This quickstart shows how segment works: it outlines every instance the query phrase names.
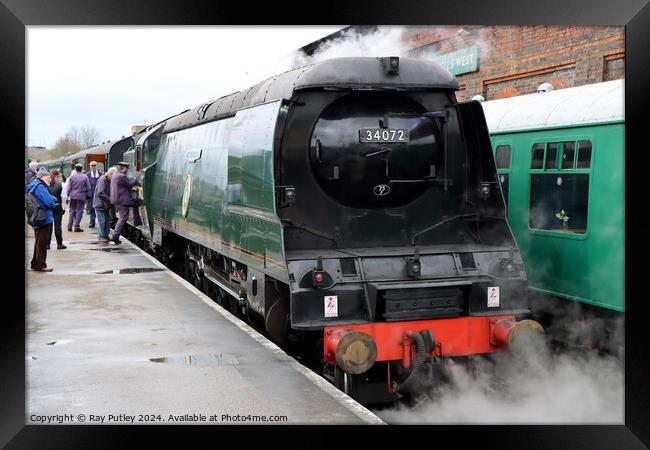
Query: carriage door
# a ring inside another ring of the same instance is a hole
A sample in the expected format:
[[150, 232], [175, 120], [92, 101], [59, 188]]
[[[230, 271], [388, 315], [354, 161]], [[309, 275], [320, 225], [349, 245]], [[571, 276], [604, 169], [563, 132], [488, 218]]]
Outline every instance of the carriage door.
[[496, 141], [495, 159], [498, 177], [505, 203], [506, 211], [508, 210], [509, 198], [509, 190], [510, 172], [512, 151], [510, 143], [505, 143]]

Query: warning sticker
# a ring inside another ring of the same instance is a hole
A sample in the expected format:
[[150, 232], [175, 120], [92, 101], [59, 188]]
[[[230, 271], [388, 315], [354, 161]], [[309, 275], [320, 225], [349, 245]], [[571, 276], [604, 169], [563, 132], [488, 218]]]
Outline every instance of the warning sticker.
[[487, 306], [490, 307], [499, 307], [499, 287], [488, 287], [487, 290], [488, 295], [487, 296]]
[[338, 296], [324, 296], [324, 317], [338, 317]]

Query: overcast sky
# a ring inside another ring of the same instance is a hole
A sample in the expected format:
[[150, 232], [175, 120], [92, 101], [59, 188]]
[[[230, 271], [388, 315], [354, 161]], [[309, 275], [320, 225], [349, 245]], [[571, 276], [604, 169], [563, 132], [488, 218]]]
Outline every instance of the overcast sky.
[[92, 125], [100, 131], [100, 141], [114, 140], [130, 134], [130, 126], [138, 124], [150, 124], [202, 103], [250, 86], [289, 67], [292, 51], [338, 30], [343, 26], [246, 27], [236, 26], [185, 27], [73, 27], [29, 26], [27, 32], [27, 145], [51, 147], [72, 126]]

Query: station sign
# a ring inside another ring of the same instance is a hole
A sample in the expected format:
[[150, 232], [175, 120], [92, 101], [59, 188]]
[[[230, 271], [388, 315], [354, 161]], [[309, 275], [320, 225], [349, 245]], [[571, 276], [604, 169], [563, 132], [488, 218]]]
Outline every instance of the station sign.
[[473, 46], [467, 48], [433, 57], [432, 59], [443, 66], [448, 71], [455, 75], [471, 72], [478, 70], [478, 46]]

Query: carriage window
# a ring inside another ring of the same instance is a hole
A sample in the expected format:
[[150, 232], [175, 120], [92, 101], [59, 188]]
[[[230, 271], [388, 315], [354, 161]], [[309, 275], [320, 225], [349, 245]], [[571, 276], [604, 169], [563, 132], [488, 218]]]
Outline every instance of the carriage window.
[[546, 170], [553, 169], [557, 169], [557, 158], [558, 150], [560, 143], [549, 143], [547, 148], [546, 157], [546, 167], [545, 165]]
[[577, 163], [576, 168], [581, 169], [586, 169], [590, 168], [590, 162], [591, 158], [592, 146], [590, 141], [578, 141], [578, 152]]
[[545, 145], [542, 143], [537, 143], [539, 144], [534, 144], [532, 148], [531, 169], [542, 169], [544, 160], [544, 149]]
[[563, 142], [562, 161], [562, 169], [572, 169], [574, 166], [575, 142]]
[[582, 234], [586, 232], [587, 225], [589, 174], [531, 174], [530, 211], [529, 224], [531, 228]]
[[[529, 226], [534, 229], [556, 231], [565, 233], [584, 234], [587, 228], [589, 185], [589, 173], [584, 171], [590, 167], [592, 145], [589, 140], [577, 141], [548, 143], [545, 158], [545, 168], [553, 172], [542, 172], [530, 171], [530, 183]], [[560, 166], [563, 172], [558, 171], [558, 159]], [[534, 144], [540, 147], [544, 144]]]
[[510, 165], [511, 149], [509, 145], [499, 145], [496, 149], [496, 163], [497, 169], [509, 169]]

